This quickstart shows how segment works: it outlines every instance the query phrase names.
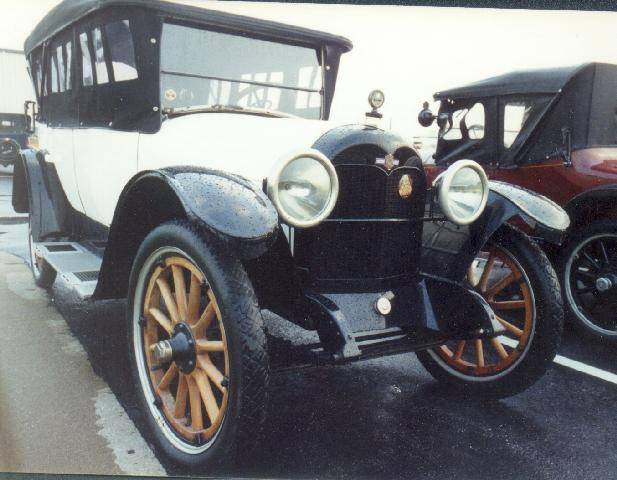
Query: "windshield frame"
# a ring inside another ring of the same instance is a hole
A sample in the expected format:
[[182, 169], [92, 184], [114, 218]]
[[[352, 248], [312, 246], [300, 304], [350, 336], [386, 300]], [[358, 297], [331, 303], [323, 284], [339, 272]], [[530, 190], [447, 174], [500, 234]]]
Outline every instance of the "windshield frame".
[[[313, 45], [291, 40], [287, 41], [282, 39], [246, 34], [233, 29], [219, 28], [209, 25], [185, 21], [168, 17], [162, 17], [159, 38], [159, 63], [158, 67], [159, 75], [159, 93], [162, 112], [174, 110], [168, 107], [163, 107], [162, 88], [163, 75], [171, 75], [189, 78], [193, 78], [268, 87], [286, 90], [319, 94], [319, 115], [313, 119], [286, 112], [282, 112], [292, 118], [315, 120], [327, 120], [329, 114], [328, 95], [328, 84], [333, 82], [328, 77], [332, 68], [327, 62], [328, 52], [326, 45]], [[321, 89], [313, 89], [301, 87], [295, 87], [268, 82], [249, 80], [242, 80], [220, 76], [182, 72], [164, 69], [162, 63], [162, 53], [164, 46], [163, 29], [166, 24], [191, 28], [254, 40], [286, 45], [313, 50], [318, 61]], [[262, 110], [258, 107], [245, 107], [245, 112], [241, 112], [241, 106], [236, 113], [258, 114], [255, 110]], [[271, 110], [263, 108], [264, 116], [273, 117]], [[336, 77], [338, 67], [332, 73]], [[218, 110], [214, 108], [210, 110], [214, 114]], [[179, 111], [183, 107], [178, 107]]]

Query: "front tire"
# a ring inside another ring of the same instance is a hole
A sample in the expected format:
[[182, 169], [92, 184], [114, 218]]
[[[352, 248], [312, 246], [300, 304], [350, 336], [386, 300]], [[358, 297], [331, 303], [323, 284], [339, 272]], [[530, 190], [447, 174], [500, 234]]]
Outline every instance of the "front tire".
[[607, 340], [617, 341], [617, 221], [613, 220], [596, 221], [573, 233], [560, 253], [559, 268], [561, 274], [562, 286], [569, 320], [581, 331], [589, 335]]
[[467, 393], [499, 398], [518, 394], [533, 384], [546, 372], [557, 352], [563, 328], [563, 310], [560, 289], [556, 274], [544, 253], [521, 231], [509, 226], [503, 226], [490, 240], [468, 271], [467, 282], [488, 301], [500, 322], [506, 329], [504, 334], [489, 340], [453, 341], [434, 349], [418, 352], [418, 359], [434, 378]]
[[[147, 426], [156, 448], [175, 464], [191, 468], [200, 467], [212, 468], [233, 463], [240, 451], [244, 455], [255, 447], [259, 440], [264, 420], [269, 372], [263, 321], [251, 283], [241, 263], [214, 240], [208, 241], [188, 223], [174, 222], [160, 225], [148, 235], [139, 249], [130, 275], [128, 316], [130, 353], [133, 373], [142, 410], [145, 414]], [[173, 349], [173, 358], [162, 358], [156, 345], [178, 345], [178, 340], [187, 350]]]

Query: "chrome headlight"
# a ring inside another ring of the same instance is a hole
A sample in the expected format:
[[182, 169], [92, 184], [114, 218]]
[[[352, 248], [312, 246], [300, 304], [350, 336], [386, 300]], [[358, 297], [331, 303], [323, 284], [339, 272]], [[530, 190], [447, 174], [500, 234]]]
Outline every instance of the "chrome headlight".
[[337, 175], [333, 165], [327, 157], [317, 150], [310, 149], [299, 153], [287, 158], [277, 165], [267, 180], [267, 193], [284, 222], [298, 228], [308, 228], [318, 224], [330, 215], [337, 201], [339, 187]]
[[487, 176], [482, 167], [473, 160], [459, 160], [453, 164], [444, 172], [435, 179], [433, 186], [438, 188], [438, 200], [441, 210], [447, 219], [458, 225], [467, 225], [476, 220], [484, 211], [488, 197], [489, 189]]

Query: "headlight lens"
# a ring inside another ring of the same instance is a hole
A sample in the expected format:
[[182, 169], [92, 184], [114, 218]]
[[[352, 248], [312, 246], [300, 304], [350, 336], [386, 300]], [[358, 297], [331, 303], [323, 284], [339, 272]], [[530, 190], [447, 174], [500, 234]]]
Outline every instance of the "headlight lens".
[[456, 162], [445, 171], [436, 181], [438, 187], [439, 203], [444, 215], [451, 221], [460, 225], [470, 224], [478, 218], [484, 210], [488, 196], [488, 180], [484, 171], [480, 165], [470, 160], [461, 160]]
[[329, 160], [319, 152], [312, 150], [295, 155], [278, 165], [274, 172], [268, 179], [268, 194], [283, 220], [290, 225], [300, 228], [306, 228], [318, 224], [330, 214], [335, 204], [338, 193], [338, 180], [334, 168]]

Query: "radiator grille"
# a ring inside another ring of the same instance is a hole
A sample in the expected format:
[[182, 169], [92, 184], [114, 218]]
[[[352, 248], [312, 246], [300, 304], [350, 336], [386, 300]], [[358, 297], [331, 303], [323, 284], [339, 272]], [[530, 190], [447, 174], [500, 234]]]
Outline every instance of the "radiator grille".
[[[311, 279], [380, 279], [408, 275], [419, 262], [418, 258], [424, 208], [425, 188], [423, 172], [416, 168], [402, 166], [389, 173], [382, 168], [374, 165], [358, 164], [344, 164], [336, 167], [339, 178], [340, 192], [336, 207], [328, 220], [314, 228], [296, 232], [295, 254], [298, 265], [307, 269]], [[403, 175], [409, 175], [412, 181], [413, 192], [410, 198], [404, 199], [399, 195], [398, 186]]]

